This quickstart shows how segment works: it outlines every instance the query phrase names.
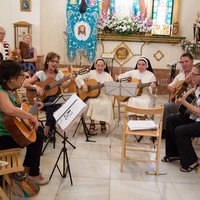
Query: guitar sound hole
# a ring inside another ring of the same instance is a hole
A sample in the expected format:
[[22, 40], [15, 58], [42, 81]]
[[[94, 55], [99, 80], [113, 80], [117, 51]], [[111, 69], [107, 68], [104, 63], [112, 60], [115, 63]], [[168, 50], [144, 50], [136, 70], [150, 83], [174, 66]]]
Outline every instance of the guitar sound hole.
[[44, 89], [47, 91], [51, 89], [50, 86], [51, 85], [46, 85]]

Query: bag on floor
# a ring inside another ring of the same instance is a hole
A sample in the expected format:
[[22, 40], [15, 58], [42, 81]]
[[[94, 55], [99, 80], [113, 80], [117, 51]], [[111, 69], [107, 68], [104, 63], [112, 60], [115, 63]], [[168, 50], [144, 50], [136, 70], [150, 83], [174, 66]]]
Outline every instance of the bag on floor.
[[40, 186], [37, 181], [36, 181], [31, 177], [27, 174], [23, 172], [18, 172], [16, 173], [12, 173], [10, 176], [12, 186], [12, 190], [15, 196], [26, 199], [27, 198], [34, 196], [39, 193], [40, 187]]

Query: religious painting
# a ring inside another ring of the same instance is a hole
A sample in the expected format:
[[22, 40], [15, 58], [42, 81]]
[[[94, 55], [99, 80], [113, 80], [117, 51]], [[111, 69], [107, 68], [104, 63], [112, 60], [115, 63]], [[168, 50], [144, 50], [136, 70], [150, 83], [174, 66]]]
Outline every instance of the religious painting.
[[25, 12], [30, 12], [31, 10], [31, 0], [20, 0], [20, 11]]
[[91, 31], [91, 29], [88, 23], [83, 21], [79, 21], [81, 22], [77, 22], [74, 27], [74, 34], [77, 40], [81, 41], [85, 41], [89, 38]]

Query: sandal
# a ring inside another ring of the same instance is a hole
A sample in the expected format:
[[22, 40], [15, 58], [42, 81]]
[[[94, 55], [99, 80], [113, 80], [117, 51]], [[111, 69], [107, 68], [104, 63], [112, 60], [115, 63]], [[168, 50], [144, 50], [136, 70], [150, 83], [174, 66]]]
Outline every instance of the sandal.
[[174, 157], [164, 156], [163, 159], [160, 160], [163, 162], [174, 162], [172, 161], [180, 160], [180, 158], [178, 157]]
[[199, 163], [197, 163], [193, 166], [189, 166], [188, 168], [184, 167], [181, 167], [180, 170], [182, 172], [190, 172], [194, 170], [195, 168], [199, 167]]
[[90, 124], [89, 131], [89, 135], [96, 135], [98, 133], [95, 133], [95, 124]]
[[101, 131], [102, 133], [106, 133], [106, 123], [104, 122], [100, 122], [101, 126]]

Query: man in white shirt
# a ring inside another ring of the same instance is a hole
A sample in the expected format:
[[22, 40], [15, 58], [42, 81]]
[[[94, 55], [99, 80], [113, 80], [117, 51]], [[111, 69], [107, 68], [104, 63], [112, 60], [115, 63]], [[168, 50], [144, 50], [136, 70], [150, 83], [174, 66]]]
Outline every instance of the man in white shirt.
[[[170, 96], [172, 96], [177, 93], [177, 87], [176, 89], [177, 84], [179, 84], [181, 80], [183, 85], [185, 83], [189, 84], [191, 79], [190, 77], [189, 79], [189, 73], [190, 75], [193, 65], [193, 56], [189, 53], [185, 53], [181, 55], [180, 59], [180, 63], [182, 67], [183, 71], [176, 76], [173, 81], [169, 84], [168, 85], [168, 90], [170, 94]], [[164, 108], [163, 125], [163, 131], [162, 135], [164, 139], [165, 136], [166, 122], [168, 116], [173, 115], [171, 114], [176, 114], [178, 113], [177, 106], [174, 101], [171, 101], [164, 104]]]

